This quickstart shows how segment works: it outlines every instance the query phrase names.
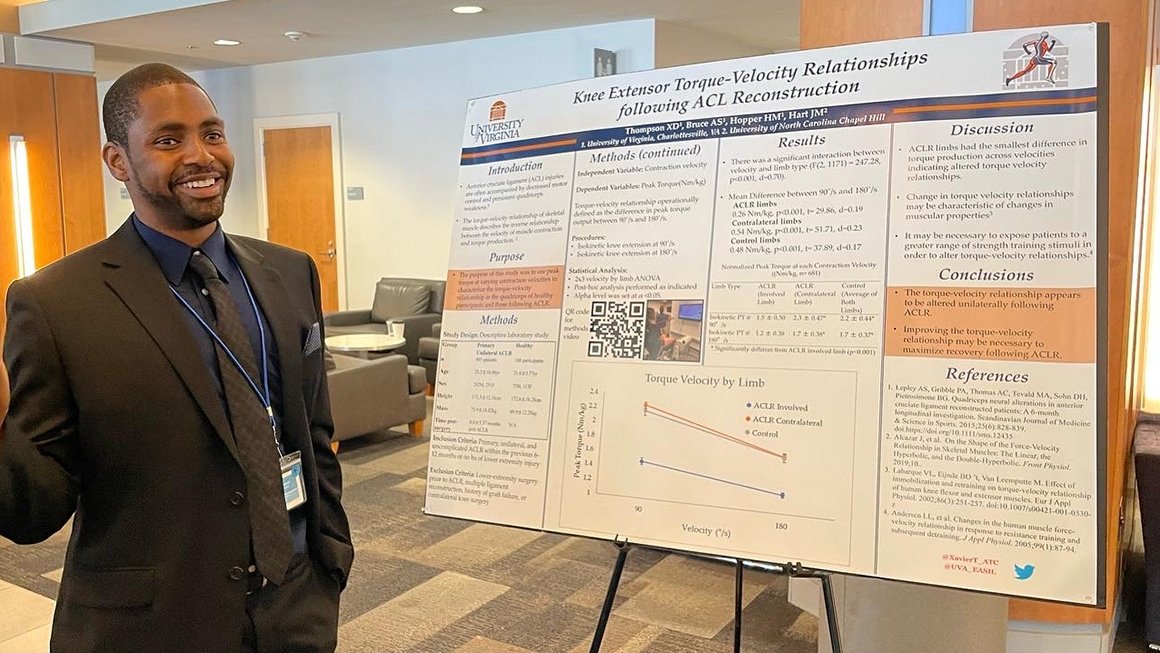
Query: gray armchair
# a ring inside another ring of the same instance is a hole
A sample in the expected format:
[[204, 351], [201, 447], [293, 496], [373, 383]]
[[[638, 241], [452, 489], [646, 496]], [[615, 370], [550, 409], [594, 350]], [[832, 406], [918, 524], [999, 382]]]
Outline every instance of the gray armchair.
[[430, 336], [420, 338], [418, 345], [419, 364], [426, 370], [427, 390], [427, 395], [433, 395], [437, 378], [439, 349], [441, 330], [441, 323], [436, 323], [432, 328]]
[[420, 338], [428, 336], [433, 325], [441, 321], [445, 291], [445, 280], [404, 278], [382, 278], [376, 285], [374, 300], [370, 309], [341, 311], [325, 316], [326, 334], [333, 335], [360, 333], [388, 333], [388, 323], [397, 321], [404, 324], [404, 336], [406, 343], [395, 351], [406, 356], [411, 365], [419, 364], [418, 348]]
[[334, 430], [332, 446], [336, 452], [340, 441], [408, 423], [411, 435], [417, 437], [423, 435], [423, 423], [426, 415], [425, 374], [422, 368], [408, 365], [404, 356], [396, 354], [370, 360], [344, 355], [331, 355], [327, 352], [327, 376]]

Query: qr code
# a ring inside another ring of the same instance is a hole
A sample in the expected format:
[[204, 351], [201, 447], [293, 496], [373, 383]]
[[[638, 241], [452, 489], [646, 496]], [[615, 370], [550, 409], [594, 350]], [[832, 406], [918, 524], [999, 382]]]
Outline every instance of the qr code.
[[622, 301], [592, 301], [590, 313], [590, 340], [588, 346], [588, 357], [623, 358], [642, 358], [645, 323], [645, 301], [623, 302]]

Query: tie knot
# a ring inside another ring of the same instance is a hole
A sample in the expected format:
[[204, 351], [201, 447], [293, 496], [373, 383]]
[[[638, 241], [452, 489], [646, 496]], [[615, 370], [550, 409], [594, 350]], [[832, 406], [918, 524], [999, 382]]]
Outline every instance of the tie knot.
[[207, 282], [211, 280], [220, 279], [217, 268], [209, 258], [199, 250], [194, 250], [189, 263], [189, 267], [196, 276], [200, 278], [203, 282]]

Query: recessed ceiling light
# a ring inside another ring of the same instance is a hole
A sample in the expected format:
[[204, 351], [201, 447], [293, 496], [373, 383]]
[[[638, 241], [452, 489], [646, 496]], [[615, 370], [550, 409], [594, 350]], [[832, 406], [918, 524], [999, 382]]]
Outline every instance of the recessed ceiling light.
[[482, 7], [469, 5], [467, 6], [459, 6], [452, 8], [452, 12], [459, 14], [476, 14], [485, 10]]
[[218, 39], [213, 42], [214, 45], [221, 46], [236, 46], [241, 44], [241, 41], [230, 39]]

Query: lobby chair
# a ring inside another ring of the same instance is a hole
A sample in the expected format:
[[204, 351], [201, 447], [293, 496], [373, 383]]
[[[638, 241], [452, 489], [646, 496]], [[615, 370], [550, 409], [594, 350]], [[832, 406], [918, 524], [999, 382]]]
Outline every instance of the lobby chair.
[[420, 338], [418, 345], [419, 364], [426, 370], [427, 395], [433, 395], [437, 379], [441, 323], [436, 323], [431, 330], [431, 335]]
[[324, 319], [327, 335], [369, 333], [388, 334], [390, 322], [401, 322], [404, 326], [405, 344], [397, 349], [396, 353], [403, 354], [411, 365], [419, 365], [419, 340], [431, 334], [431, 327], [442, 320], [445, 286], [445, 280], [405, 278], [382, 278], [377, 282], [373, 302], [369, 309], [341, 311], [327, 315]]
[[369, 360], [350, 356], [332, 355], [326, 351], [327, 377], [334, 428], [332, 447], [337, 453], [340, 441], [401, 425], [407, 423], [411, 436], [416, 437], [423, 435], [426, 412], [425, 373], [421, 367], [408, 365], [405, 356], [393, 354]]

